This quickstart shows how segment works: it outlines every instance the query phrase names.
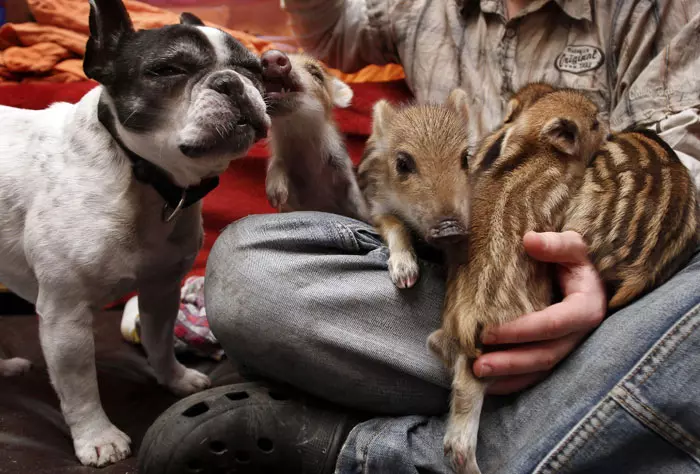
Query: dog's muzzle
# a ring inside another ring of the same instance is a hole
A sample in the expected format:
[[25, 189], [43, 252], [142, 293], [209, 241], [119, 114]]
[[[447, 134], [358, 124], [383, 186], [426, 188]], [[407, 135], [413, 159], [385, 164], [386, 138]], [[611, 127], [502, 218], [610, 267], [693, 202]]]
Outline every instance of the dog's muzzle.
[[198, 87], [197, 97], [191, 109], [192, 116], [189, 120], [179, 147], [182, 154], [190, 158], [198, 158], [214, 152], [241, 152], [256, 141], [266, 137], [269, 129], [269, 119], [266, 115], [263, 99], [253, 84], [247, 85], [240, 75], [231, 69], [212, 73]]

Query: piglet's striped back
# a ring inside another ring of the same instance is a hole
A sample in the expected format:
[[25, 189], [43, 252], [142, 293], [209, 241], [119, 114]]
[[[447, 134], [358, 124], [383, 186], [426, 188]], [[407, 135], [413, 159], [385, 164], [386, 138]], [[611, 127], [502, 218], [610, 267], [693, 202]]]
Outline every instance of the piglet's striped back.
[[687, 170], [675, 153], [660, 137], [650, 130], [637, 130], [620, 133], [609, 137], [588, 168], [581, 188], [572, 201], [565, 219], [564, 230], [578, 231], [588, 244], [591, 257], [606, 287], [610, 309], [619, 308], [665, 282], [687, 262], [698, 245], [698, 212], [696, 190]]

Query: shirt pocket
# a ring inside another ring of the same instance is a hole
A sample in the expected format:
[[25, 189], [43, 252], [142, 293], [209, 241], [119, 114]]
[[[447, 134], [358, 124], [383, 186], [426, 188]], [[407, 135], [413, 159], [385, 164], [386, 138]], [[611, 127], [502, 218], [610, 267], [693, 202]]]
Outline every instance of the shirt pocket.
[[609, 119], [611, 97], [608, 76], [608, 59], [596, 29], [577, 22], [567, 21], [560, 25], [551, 26], [543, 25], [545, 29], [531, 31], [533, 40], [520, 43], [518, 50], [519, 83], [514, 84], [516, 90], [530, 82], [544, 82], [559, 88], [571, 88], [585, 93], [600, 109], [602, 119]]

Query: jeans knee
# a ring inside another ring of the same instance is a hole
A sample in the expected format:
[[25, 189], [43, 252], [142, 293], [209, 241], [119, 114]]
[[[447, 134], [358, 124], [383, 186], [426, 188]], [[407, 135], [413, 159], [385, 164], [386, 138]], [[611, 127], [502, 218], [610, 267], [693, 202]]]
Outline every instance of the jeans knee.
[[258, 244], [261, 228], [267, 225], [267, 216], [249, 216], [227, 226], [215, 242], [208, 259], [205, 280], [205, 302], [209, 324], [213, 333], [229, 357], [238, 359], [248, 353], [251, 345], [265, 343], [264, 339], [275, 335], [262, 326], [274, 324], [272, 320], [279, 314], [274, 309], [277, 303], [274, 298], [281, 292], [289, 293], [279, 288], [280, 284], [271, 274], [270, 268], [272, 258], [267, 248]]
[[[226, 227], [215, 243], [208, 258], [205, 282], [205, 294], [207, 313], [212, 331], [230, 357], [245, 358], [255, 357], [263, 346], [281, 348], [292, 329], [289, 312], [304, 306], [298, 289], [307, 280], [317, 280], [322, 277], [313, 273], [322, 271], [322, 266], [310, 268], [307, 263], [316, 249], [336, 248], [341, 250], [347, 245], [337, 228], [346, 224], [346, 218], [322, 213], [305, 212], [299, 213], [258, 215], [244, 218]], [[302, 332], [296, 327], [296, 336]]]

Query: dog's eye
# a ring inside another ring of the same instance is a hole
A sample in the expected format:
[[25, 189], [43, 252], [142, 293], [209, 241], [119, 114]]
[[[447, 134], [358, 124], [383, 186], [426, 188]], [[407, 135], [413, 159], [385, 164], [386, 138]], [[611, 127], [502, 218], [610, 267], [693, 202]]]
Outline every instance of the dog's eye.
[[168, 64], [168, 65], [157, 66], [150, 68], [146, 71], [149, 76], [156, 77], [170, 77], [182, 75], [187, 74], [187, 71], [182, 67], [175, 65]]
[[396, 160], [396, 169], [398, 174], [402, 175], [406, 175], [411, 174], [416, 172], [416, 164], [414, 158], [410, 154], [403, 152], [398, 152]]
[[263, 72], [261, 64], [258, 62], [251, 62], [244, 67], [251, 72], [256, 75], [262, 75]]
[[593, 131], [597, 131], [599, 128], [599, 122], [598, 120], [594, 120], [594, 121], [591, 128]]

